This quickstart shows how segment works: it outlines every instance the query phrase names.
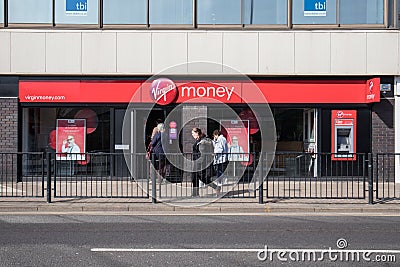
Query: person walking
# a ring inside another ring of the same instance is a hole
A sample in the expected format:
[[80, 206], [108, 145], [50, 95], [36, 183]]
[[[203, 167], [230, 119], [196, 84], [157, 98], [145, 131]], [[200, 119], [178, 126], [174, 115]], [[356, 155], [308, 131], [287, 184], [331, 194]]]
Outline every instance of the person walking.
[[217, 180], [216, 178], [217, 183], [219, 186], [223, 184], [222, 178], [224, 171], [225, 171], [228, 164], [228, 153], [229, 151], [227, 141], [226, 139], [220, 131], [221, 130], [214, 130], [213, 134], [214, 140], [213, 139], [214, 149], [214, 165], [217, 175]]
[[200, 128], [192, 128], [192, 135], [195, 140], [192, 151], [193, 151], [192, 157], [193, 163], [192, 181], [193, 189], [192, 196], [199, 196], [199, 181], [201, 181], [205, 184], [215, 189], [217, 196], [220, 195], [221, 187], [212, 182], [211, 178], [212, 176], [212, 159], [213, 147], [212, 140], [206, 137]]
[[161, 175], [160, 179], [162, 179], [165, 177], [167, 161], [166, 163], [166, 157], [164, 153], [163, 144], [163, 143], [167, 142], [163, 140], [165, 140], [165, 131], [164, 124], [160, 122], [157, 126], [157, 131], [154, 135], [151, 142], [152, 149], [152, 153], [154, 156], [155, 161], [154, 168], [159, 171], [157, 172]]

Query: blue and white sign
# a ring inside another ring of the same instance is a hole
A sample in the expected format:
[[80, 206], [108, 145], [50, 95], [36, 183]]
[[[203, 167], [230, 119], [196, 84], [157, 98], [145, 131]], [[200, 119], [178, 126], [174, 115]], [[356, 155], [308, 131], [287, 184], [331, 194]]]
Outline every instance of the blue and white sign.
[[86, 16], [88, 11], [88, 0], [66, 0], [66, 15], [69, 16]]
[[327, 0], [304, 0], [304, 16], [326, 16], [326, 4]]

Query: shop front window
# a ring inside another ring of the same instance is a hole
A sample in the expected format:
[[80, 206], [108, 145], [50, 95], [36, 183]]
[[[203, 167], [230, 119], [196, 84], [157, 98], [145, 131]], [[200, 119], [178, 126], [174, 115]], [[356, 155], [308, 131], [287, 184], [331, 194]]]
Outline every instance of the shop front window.
[[[23, 108], [23, 128], [22, 133], [23, 139], [23, 152], [54, 152], [57, 146], [56, 139], [56, 125], [57, 119], [86, 119], [86, 148], [81, 151], [94, 152], [110, 152], [110, 110], [107, 108], [96, 107], [90, 108], [80, 108], [64, 107], [62, 108]], [[95, 114], [92, 116], [87, 114]]]
[[[52, 23], [52, 0], [8, 0], [8, 23], [29, 23], [48, 24]], [[0, 9], [1, 13], [0, 18], [0, 22], [4, 21], [3, 20], [3, 15], [4, 1], [0, 1], [1, 6]]]

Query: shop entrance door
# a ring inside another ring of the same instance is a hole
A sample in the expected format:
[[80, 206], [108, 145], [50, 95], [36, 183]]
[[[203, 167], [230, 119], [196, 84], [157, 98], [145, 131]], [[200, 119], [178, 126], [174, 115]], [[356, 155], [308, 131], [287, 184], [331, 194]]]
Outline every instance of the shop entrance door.
[[317, 154], [313, 154], [318, 152], [317, 141], [317, 109], [305, 109], [303, 113], [303, 135], [304, 151], [309, 154], [306, 155], [307, 159], [306, 170], [307, 174], [315, 177], [317, 174], [317, 159], [316, 161]]
[[[147, 169], [146, 148], [151, 140], [151, 136], [153, 129], [157, 124], [158, 121], [163, 122], [166, 116], [166, 110], [153, 108], [150, 114], [146, 108], [136, 108], [128, 111], [125, 109], [115, 109], [115, 117], [114, 119], [115, 123], [114, 134], [115, 152], [119, 153], [123, 152], [127, 155], [121, 157], [115, 164], [114, 169], [115, 174], [122, 173], [120, 174], [131, 176], [134, 178], [139, 179], [147, 178], [148, 173]], [[130, 129], [130, 133], [125, 133], [129, 137], [124, 140], [122, 138], [123, 123], [125, 122], [125, 129]], [[131, 169], [134, 173], [130, 174], [128, 169]]]

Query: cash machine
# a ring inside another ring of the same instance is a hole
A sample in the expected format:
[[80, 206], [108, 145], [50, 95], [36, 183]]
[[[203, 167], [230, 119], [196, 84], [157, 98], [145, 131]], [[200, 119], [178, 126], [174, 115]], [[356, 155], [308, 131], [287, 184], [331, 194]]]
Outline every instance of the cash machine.
[[332, 110], [332, 151], [332, 160], [356, 160], [356, 132], [357, 110]]

